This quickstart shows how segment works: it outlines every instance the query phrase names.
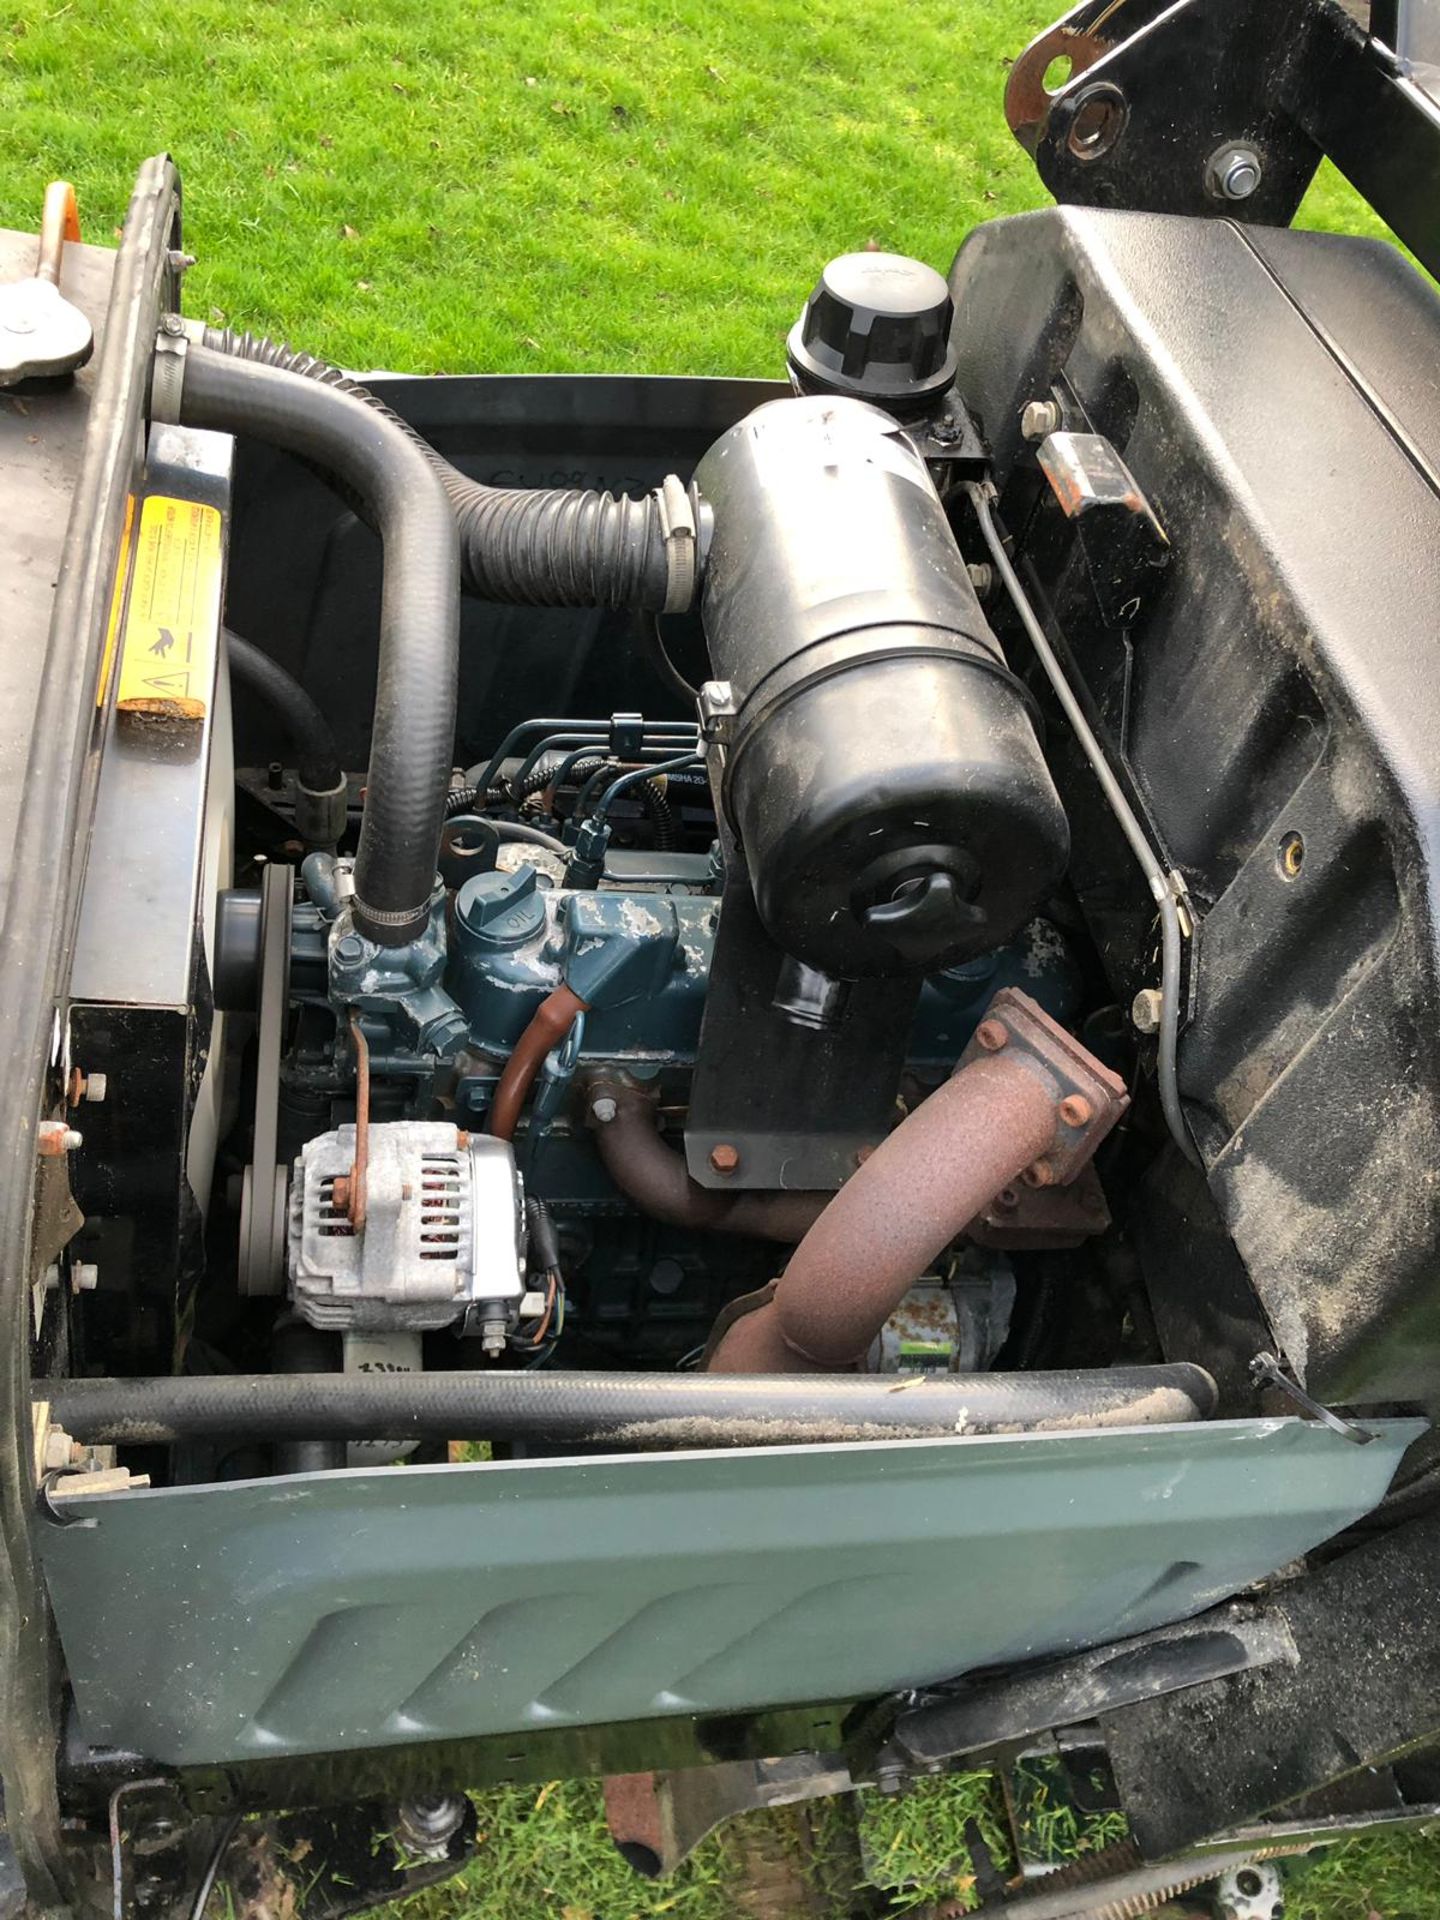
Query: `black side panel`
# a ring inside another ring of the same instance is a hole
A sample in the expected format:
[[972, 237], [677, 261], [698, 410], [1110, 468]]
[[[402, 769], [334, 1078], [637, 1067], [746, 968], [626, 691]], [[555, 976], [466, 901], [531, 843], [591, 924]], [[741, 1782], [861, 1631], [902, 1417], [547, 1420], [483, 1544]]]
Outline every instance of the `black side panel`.
[[[1440, 501], [1429, 452], [1440, 447], [1440, 302], [1380, 243], [1239, 229], [1225, 222], [1064, 208], [994, 223], [972, 235], [951, 272], [962, 386], [996, 446], [1005, 515], [1050, 602], [1167, 857], [1184, 872], [1202, 917], [1179, 1079], [1219, 1209], [1284, 1350], [1322, 1397], [1434, 1399], [1440, 1377], [1440, 1180], [1440, 1038], [1433, 894], [1440, 827], [1440, 693], [1434, 620], [1440, 597]], [[1054, 392], [1074, 423], [1112, 436], [1157, 510], [1175, 549], [1165, 585], [1127, 632], [1103, 627], [1070, 532], [1017, 431], [1023, 401]], [[1150, 906], [1077, 771], [1061, 779], [1076, 845], [1074, 875], [1119, 993], [1152, 979]], [[1182, 1299], [1208, 1282], [1195, 1246], [1141, 1220], [1150, 1286]]]

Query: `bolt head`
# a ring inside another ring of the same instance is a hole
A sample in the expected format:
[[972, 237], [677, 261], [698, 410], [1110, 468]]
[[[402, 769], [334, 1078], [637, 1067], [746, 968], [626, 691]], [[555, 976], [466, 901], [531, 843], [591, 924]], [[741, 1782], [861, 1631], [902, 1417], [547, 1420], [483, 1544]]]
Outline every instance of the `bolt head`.
[[736, 1172], [740, 1165], [740, 1152], [733, 1144], [721, 1142], [713, 1145], [708, 1155], [710, 1168], [718, 1175], [728, 1176]]
[[1061, 1100], [1058, 1110], [1062, 1122], [1068, 1127], [1081, 1128], [1088, 1124], [1092, 1116], [1092, 1108], [1090, 1102], [1080, 1094], [1071, 1094]]
[[334, 950], [336, 958], [346, 963], [356, 963], [363, 958], [365, 949], [363, 940], [358, 934], [349, 933], [342, 936], [336, 941]]
[[83, 1137], [79, 1132], [60, 1121], [42, 1121], [39, 1126], [37, 1134], [37, 1150], [41, 1157], [60, 1157], [83, 1146]]
[[609, 1125], [616, 1119], [618, 1111], [617, 1101], [611, 1096], [601, 1096], [592, 1101], [590, 1110], [592, 1119], [599, 1125]]
[[1131, 1008], [1131, 1020], [1137, 1032], [1146, 1035], [1154, 1034], [1159, 1030], [1163, 1009], [1163, 996], [1158, 988], [1142, 988], [1134, 997]]
[[1001, 1050], [1008, 1044], [1009, 1034], [1001, 1020], [987, 1019], [976, 1028], [975, 1038], [977, 1045], [984, 1051], [993, 1053]]
[[1060, 429], [1062, 418], [1061, 409], [1058, 403], [1052, 399], [1035, 399], [1026, 403], [1021, 414], [1021, 434], [1028, 442], [1037, 442]]

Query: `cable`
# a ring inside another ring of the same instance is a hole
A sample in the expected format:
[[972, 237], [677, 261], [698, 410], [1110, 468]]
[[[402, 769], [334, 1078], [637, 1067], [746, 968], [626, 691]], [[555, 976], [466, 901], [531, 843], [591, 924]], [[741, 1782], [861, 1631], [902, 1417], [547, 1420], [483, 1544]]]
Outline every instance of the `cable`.
[[242, 1817], [239, 1813], [229, 1816], [224, 1825], [219, 1839], [212, 1853], [197, 1891], [195, 1900], [191, 1910], [190, 1920], [202, 1920], [226, 1853], [242, 1822]]
[[461, 813], [446, 820], [446, 830], [453, 835], [457, 829], [493, 836], [497, 843], [508, 841], [541, 847], [568, 860], [574, 851], [555, 836], [528, 822], [518, 821], [498, 821], [479, 814]]
[[[607, 787], [596, 806], [592, 818], [597, 821], [601, 820], [620, 793], [637, 784], [700, 763], [701, 757], [698, 752], [690, 752], [652, 766], [640, 766], [622, 774]], [[580, 803], [577, 799], [577, 814], [580, 810]]]
[[1203, 1166], [1183, 1115], [1178, 1088], [1177, 1058], [1182, 960], [1182, 937], [1175, 883], [1165, 871], [1078, 700], [1009, 557], [991, 509], [989, 482], [966, 484], [985, 543], [1027, 636], [1144, 876], [1157, 906], [1161, 931], [1161, 1012], [1157, 1064], [1159, 1095], [1166, 1123], [1177, 1147], [1192, 1165]]
[[665, 644], [659, 614], [641, 614], [641, 629], [647, 641], [652, 663], [666, 684], [681, 697], [692, 703], [699, 700], [699, 689], [693, 685], [679, 672]]

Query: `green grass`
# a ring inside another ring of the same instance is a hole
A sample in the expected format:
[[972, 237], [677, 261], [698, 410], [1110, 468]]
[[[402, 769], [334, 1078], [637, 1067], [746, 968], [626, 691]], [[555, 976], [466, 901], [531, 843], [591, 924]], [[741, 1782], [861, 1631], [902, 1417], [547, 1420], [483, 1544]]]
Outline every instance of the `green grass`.
[[[1041, 204], [1046, 196], [999, 110], [1006, 62], [1057, 8], [1024, 0], [952, 0], [945, 6], [851, 0], [623, 0], [433, 1], [317, 0], [13, 0], [0, 15], [0, 225], [33, 226], [45, 180], [62, 173], [76, 182], [87, 236], [107, 241], [120, 222], [138, 161], [168, 147], [186, 179], [186, 243], [200, 258], [186, 291], [190, 311], [289, 338], [348, 365], [413, 371], [622, 370], [760, 375], [780, 371], [784, 335], [824, 258], [871, 241], [944, 264], [973, 223]], [[727, 1844], [709, 1841], [675, 1884], [651, 1889], [624, 1869], [605, 1838], [596, 1787], [585, 1783], [486, 1795], [478, 1865], [425, 1903], [434, 1920], [499, 1920], [522, 1914], [613, 1920], [664, 1914], [695, 1920], [732, 1915]], [[931, 1899], [964, 1895], [963, 1825], [987, 1790], [972, 1777], [868, 1808], [866, 1855], [877, 1877]], [[1421, 1920], [1440, 1915], [1436, 1850], [1429, 1841], [1362, 1842], [1310, 1870], [1302, 1920]], [[1306, 224], [1380, 233], [1383, 229], [1327, 171], [1305, 203]]]
[[[569, 0], [432, 0], [424, 9], [389, 0], [170, 0], [15, 0], [0, 17], [0, 224], [32, 224], [46, 177], [63, 171], [76, 181], [86, 232], [107, 240], [121, 218], [138, 160], [168, 146], [185, 177], [187, 244], [200, 257], [187, 296], [193, 311], [289, 337], [350, 365], [416, 371], [627, 369], [758, 374], [778, 369], [784, 334], [824, 257], [871, 241], [944, 263], [976, 220], [1037, 205], [1044, 197], [1031, 163], [1009, 136], [999, 107], [1007, 60], [1052, 11], [1024, 0], [877, 7], [859, 0], [608, 0], [588, 7]], [[1346, 223], [1348, 195], [1332, 180], [1311, 204], [1317, 221]]]

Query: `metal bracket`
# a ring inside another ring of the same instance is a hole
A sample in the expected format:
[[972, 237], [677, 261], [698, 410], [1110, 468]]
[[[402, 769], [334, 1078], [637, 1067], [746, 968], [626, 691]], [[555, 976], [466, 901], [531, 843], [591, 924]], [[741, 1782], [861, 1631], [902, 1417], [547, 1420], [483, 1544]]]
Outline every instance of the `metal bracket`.
[[1377, 1437], [1374, 1432], [1345, 1419], [1313, 1398], [1283, 1371], [1276, 1356], [1268, 1352], [1260, 1352], [1250, 1362], [1250, 1371], [1257, 1385], [1270, 1385], [1282, 1392], [1302, 1410], [1353, 1444], [1366, 1446]]
[[1035, 450], [1038, 463], [1067, 519], [1073, 524], [1106, 626], [1119, 629], [1130, 625], [1143, 611], [1149, 592], [1170, 557], [1169, 541], [1150, 503], [1112, 443], [1100, 433], [1050, 432]]

